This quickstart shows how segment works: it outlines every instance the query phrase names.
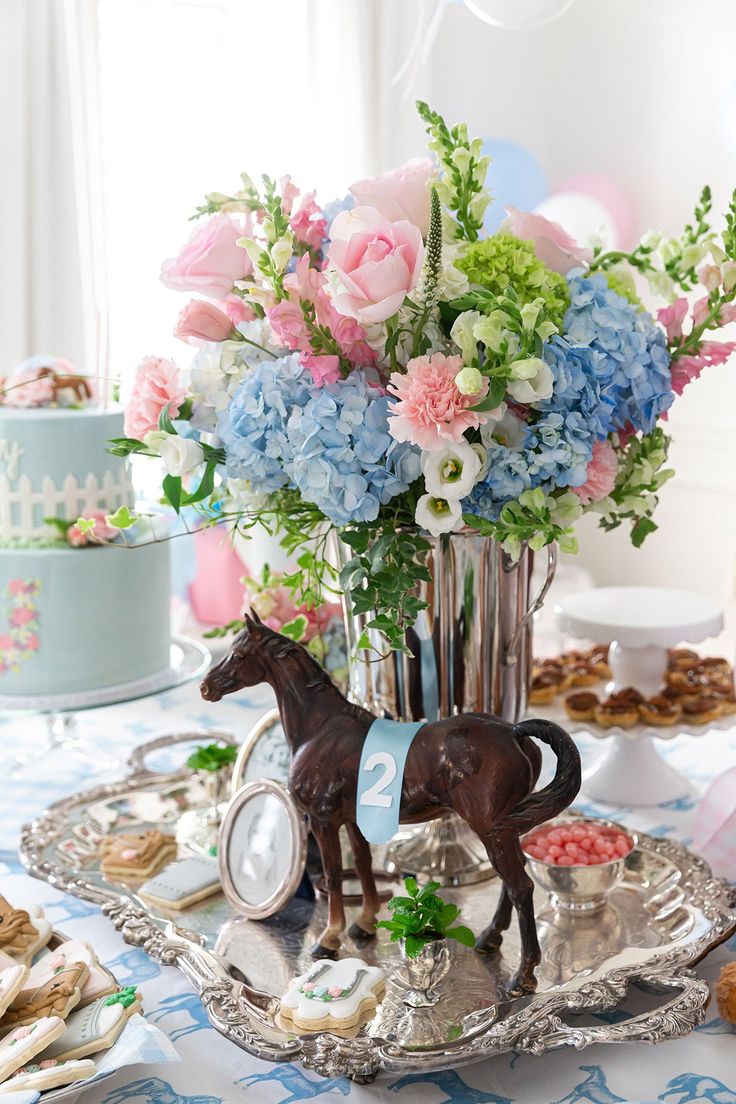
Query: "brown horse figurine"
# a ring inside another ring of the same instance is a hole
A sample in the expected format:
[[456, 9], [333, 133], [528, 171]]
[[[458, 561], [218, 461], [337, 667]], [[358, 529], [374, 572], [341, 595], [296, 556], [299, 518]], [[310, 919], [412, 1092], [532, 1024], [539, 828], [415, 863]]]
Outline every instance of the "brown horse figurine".
[[[504, 887], [493, 919], [477, 940], [476, 950], [489, 953], [498, 951], [514, 907], [518, 916], [522, 948], [521, 963], [510, 989], [514, 993], [534, 992], [540, 953], [533, 907], [533, 884], [526, 871], [519, 836], [563, 811], [575, 797], [581, 784], [580, 758], [574, 742], [561, 728], [545, 720], [530, 720], [513, 725], [486, 714], [465, 714], [426, 724], [415, 735], [406, 760], [400, 808], [401, 823], [420, 823], [454, 810], [481, 839]], [[311, 828], [320, 849], [328, 892], [328, 922], [312, 952], [316, 957], [336, 957], [345, 920], [342, 892], [342, 858], [338, 829], [346, 825], [363, 894], [362, 911], [349, 933], [355, 940], [373, 939], [380, 905], [372, 871], [370, 846], [356, 825], [356, 795], [359, 766], [364, 739], [375, 716], [345, 698], [314, 658], [299, 644], [265, 627], [255, 615], [245, 618], [245, 629], [238, 635], [229, 654], [210, 671], [201, 686], [202, 697], [211, 702], [247, 686], [267, 682], [275, 692], [291, 757], [289, 788], [296, 803], [310, 818]], [[541, 753], [530, 736], [550, 745], [558, 760], [554, 779], [539, 792], [532, 792], [541, 767]]]

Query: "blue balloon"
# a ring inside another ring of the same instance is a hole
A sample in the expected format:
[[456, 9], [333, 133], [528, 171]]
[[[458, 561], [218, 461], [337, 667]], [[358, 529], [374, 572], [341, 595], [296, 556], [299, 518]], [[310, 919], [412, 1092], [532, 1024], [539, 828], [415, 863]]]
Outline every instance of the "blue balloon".
[[486, 231], [490, 234], [496, 232], [505, 217], [505, 206], [510, 205], [529, 212], [551, 193], [545, 171], [531, 152], [512, 142], [501, 139], [486, 139], [483, 146], [483, 153], [490, 156], [491, 162], [488, 173], [488, 185], [493, 196], [493, 202], [487, 209], [484, 220]]

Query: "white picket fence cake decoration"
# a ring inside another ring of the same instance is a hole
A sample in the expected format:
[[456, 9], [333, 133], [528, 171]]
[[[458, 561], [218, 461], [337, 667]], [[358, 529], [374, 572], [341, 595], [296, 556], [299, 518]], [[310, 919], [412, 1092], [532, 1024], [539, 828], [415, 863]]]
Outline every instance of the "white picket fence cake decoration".
[[108, 469], [99, 481], [95, 473], [89, 473], [82, 485], [72, 474], [66, 475], [60, 489], [50, 476], [45, 476], [37, 490], [28, 474], [22, 475], [12, 486], [6, 475], [0, 475], [0, 537], [4, 539], [40, 537], [48, 534], [48, 528], [42, 520], [46, 517], [63, 517], [70, 520], [98, 508], [112, 514], [119, 506], [132, 503], [134, 495], [129, 476], [124, 471], [118, 478]]

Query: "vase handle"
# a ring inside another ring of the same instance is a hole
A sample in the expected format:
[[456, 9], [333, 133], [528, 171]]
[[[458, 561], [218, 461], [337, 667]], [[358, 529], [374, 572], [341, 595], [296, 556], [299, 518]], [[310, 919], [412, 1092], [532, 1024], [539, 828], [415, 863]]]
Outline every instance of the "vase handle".
[[511, 638], [504, 651], [503, 662], [506, 667], [514, 667], [518, 660], [518, 649], [524, 632], [530, 620], [543, 604], [553, 580], [557, 564], [558, 554], [556, 541], [547, 546], [548, 559], [545, 580], [539, 592], [532, 602], [519, 622]]

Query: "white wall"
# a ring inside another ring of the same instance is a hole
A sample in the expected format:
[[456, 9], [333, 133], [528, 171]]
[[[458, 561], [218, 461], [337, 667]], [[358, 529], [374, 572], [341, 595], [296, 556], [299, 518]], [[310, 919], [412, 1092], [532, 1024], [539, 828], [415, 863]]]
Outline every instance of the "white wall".
[[[423, 135], [412, 105], [417, 96], [428, 100], [451, 121], [466, 119], [473, 134], [514, 140], [536, 154], [554, 186], [578, 171], [601, 172], [624, 188], [633, 202], [638, 234], [652, 225], [676, 233], [687, 219], [704, 182], [712, 184], [715, 208], [722, 211], [736, 179], [736, 5], [731, 0], [579, 0], [550, 26], [526, 32], [501, 30], [482, 23], [460, 3], [448, 4], [440, 34], [409, 98], [403, 100], [384, 92], [378, 116], [382, 136], [375, 169], [387, 168], [420, 149]], [[591, 570], [598, 583], [649, 582], [696, 588], [726, 599], [733, 595], [736, 576], [736, 361], [710, 370], [679, 399], [669, 421], [675, 438], [671, 456], [678, 477], [664, 488], [657, 519], [660, 528], [639, 551], [632, 548], [626, 532], [601, 533], [591, 518], [582, 526], [579, 562]], [[391, 19], [395, 33], [378, 61], [383, 76], [394, 72], [409, 43], [419, 4], [412, 0], [378, 0], [381, 17]]]

